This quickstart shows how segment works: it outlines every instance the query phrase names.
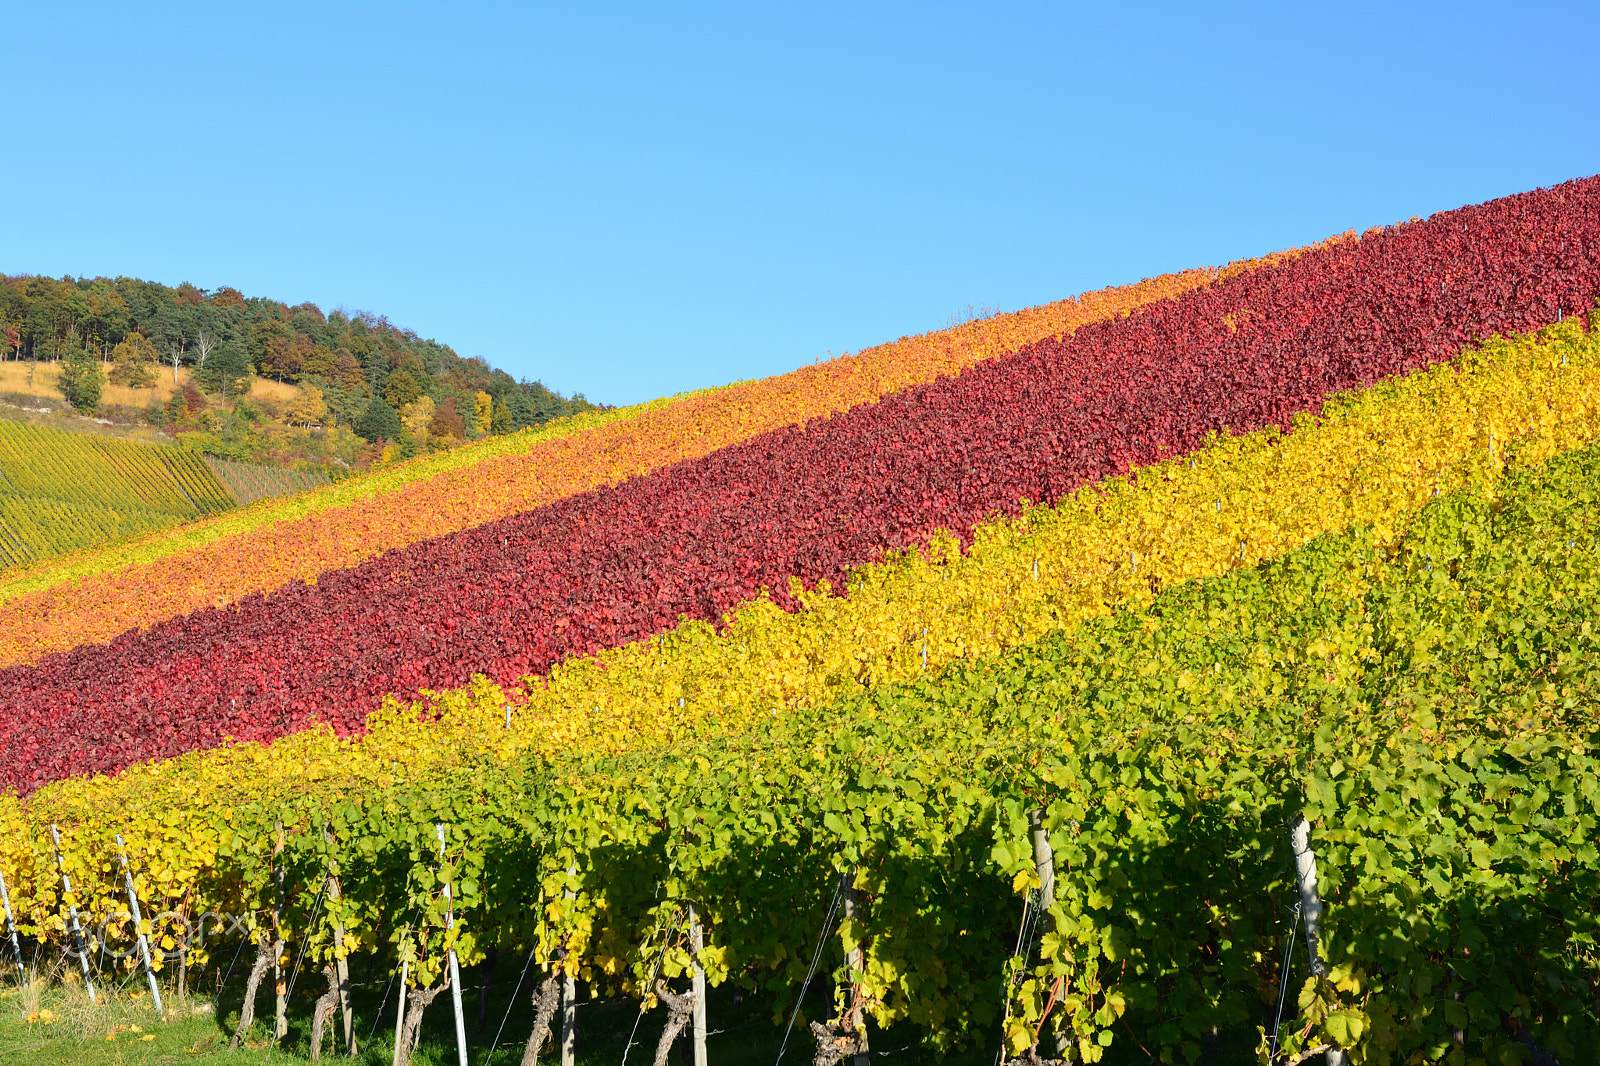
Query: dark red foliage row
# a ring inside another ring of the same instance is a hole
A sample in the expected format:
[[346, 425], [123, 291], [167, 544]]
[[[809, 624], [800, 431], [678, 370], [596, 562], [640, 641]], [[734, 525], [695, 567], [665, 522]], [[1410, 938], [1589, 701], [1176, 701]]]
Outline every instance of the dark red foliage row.
[[1600, 285], [1600, 177], [1431, 217], [1309, 255], [990, 362], [807, 426], [776, 432], [651, 475], [388, 554], [359, 567], [192, 615], [0, 673], [2, 784], [26, 793], [45, 782], [240, 739], [271, 739], [323, 719], [342, 731], [358, 730], [385, 694], [458, 686], [479, 671], [502, 683], [545, 671], [554, 663], [666, 630], [682, 615], [713, 620], [763, 588], [784, 590], [788, 576], [839, 582], [850, 568], [944, 530], [964, 534], [986, 516], [1017, 511], [1019, 500], [1052, 501], [1090, 481], [1198, 447], [1212, 430], [1247, 431], [1317, 408], [1327, 395], [1451, 357], [1473, 338], [1535, 327], [1593, 307]]

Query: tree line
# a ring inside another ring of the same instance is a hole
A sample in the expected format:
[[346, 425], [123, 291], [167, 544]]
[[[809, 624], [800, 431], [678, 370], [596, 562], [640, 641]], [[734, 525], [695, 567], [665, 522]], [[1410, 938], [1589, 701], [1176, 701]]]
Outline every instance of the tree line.
[[137, 388], [155, 385], [157, 375], [188, 367], [190, 383], [202, 392], [226, 399], [247, 394], [253, 374], [302, 387], [294, 415], [306, 424], [347, 425], [366, 440], [404, 441], [406, 428], [427, 429], [432, 437], [470, 439], [488, 433], [504, 433], [598, 407], [579, 393], [567, 398], [535, 381], [519, 381], [477, 357], [461, 357], [451, 347], [402, 328], [371, 312], [323, 311], [310, 301], [293, 306], [264, 297], [247, 297], [231, 286], [207, 291], [186, 282], [175, 287], [135, 278], [85, 278], [0, 275], [0, 359], [60, 362], [62, 391], [76, 407], [95, 409], [105, 381]]

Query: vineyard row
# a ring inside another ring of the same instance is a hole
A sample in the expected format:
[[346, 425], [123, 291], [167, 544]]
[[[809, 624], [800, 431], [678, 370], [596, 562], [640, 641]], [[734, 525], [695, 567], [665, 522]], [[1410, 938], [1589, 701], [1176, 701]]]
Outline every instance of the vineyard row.
[[[1058, 506], [979, 526], [966, 553], [951, 541], [851, 572], [841, 596], [828, 589], [799, 593], [804, 609], [790, 613], [764, 598], [742, 604], [719, 629], [688, 622], [665, 635], [562, 666], [527, 689], [511, 711], [501, 690], [481, 683], [435, 694], [425, 715], [406, 709], [340, 722], [345, 731], [371, 730], [365, 740], [340, 743], [322, 731], [270, 745], [225, 746], [196, 763], [157, 763], [120, 778], [64, 781], [52, 789], [89, 810], [117, 811], [123, 791], [150, 788], [152, 775], [186, 778], [199, 797], [210, 779], [258, 781], [294, 774], [307, 759], [333, 758], [375, 776], [396, 759], [416, 768], [444, 766], [472, 751], [507, 758], [524, 748], [625, 750], [657, 737], [746, 728], [780, 711], [905, 678], [955, 659], [989, 655], [1123, 606], [1147, 603], [1154, 591], [1286, 551], [1352, 523], [1370, 524], [1389, 538], [1436, 492], [1589, 443], [1600, 436], [1600, 333], [1573, 319], [1526, 339], [1493, 341], [1455, 362], [1342, 398], [1288, 435], [1275, 430], [1215, 441], [1197, 454], [1082, 490]], [[63, 717], [76, 743], [56, 746], [20, 731], [5, 733], [44, 779], [56, 751], [73, 760], [115, 752], [126, 723]], [[134, 751], [171, 757], [184, 747], [143, 736]], [[109, 765], [72, 761], [54, 769], [62, 776]], [[240, 731], [234, 740], [271, 739]]]
[[491, 521], [601, 486], [612, 485], [780, 428], [840, 412], [1045, 338], [1059, 335], [1299, 254], [1292, 251], [1223, 267], [1185, 271], [899, 341], [769, 379], [700, 391], [611, 412], [596, 412], [426, 459], [282, 503], [254, 508], [58, 570], [31, 570], [25, 582], [0, 583], [0, 664], [32, 660], [48, 652], [111, 639], [124, 630], [274, 589], [294, 580], [314, 581], [325, 571], [353, 566], [382, 552]]
[[235, 501], [198, 456], [175, 447], [120, 440], [0, 419], [0, 495], [49, 498], [66, 503], [168, 513], [178, 518], [192, 518], [233, 507]]
[[[122, 913], [119, 830], [145, 907], [174, 924], [152, 930], [158, 941], [206, 909], [244, 916], [256, 936], [283, 937], [315, 965], [360, 952], [404, 959], [414, 988], [439, 988], [447, 949], [471, 966], [491, 947], [640, 999], [663, 943], [693, 903], [708, 940], [696, 959], [712, 987], [732, 981], [792, 1003], [840, 877], [857, 893], [856, 911], [828, 939], [837, 1019], [858, 999], [874, 1025], [911, 1022], [940, 1048], [1007, 1036], [1013, 1051], [1059, 1029], [1082, 1062], [1127, 1038], [1174, 1056], [1199, 1054], [1208, 1029], [1249, 1027], [1272, 996], [1295, 890], [1287, 824], [1307, 818], [1320, 872], [1322, 977], [1298, 974], [1296, 1041], [1341, 1045], [1376, 1063], [1437, 1056], [1462, 1039], [1470, 1055], [1513, 1056], [1525, 1037], [1563, 1059], [1600, 1040], [1589, 1006], [1600, 987], [1591, 947], [1600, 928], [1599, 660], [1588, 612], [1600, 583], [1600, 448], [1589, 447], [1434, 499], [1391, 541], [1359, 526], [1228, 575], [1162, 590], [1152, 601], [1004, 653], [776, 718], [764, 730], [680, 742], [620, 757], [583, 752], [482, 763], [378, 788], [341, 776], [289, 780], [232, 804], [181, 805], [154, 791], [130, 805], [123, 826], [75, 822], [65, 810], [14, 807], [0, 824], [0, 861], [23, 932], [62, 947], [70, 935], [49, 822], [61, 822], [61, 856], [83, 915]], [[1038, 809], [1055, 859], [1053, 896], [1035, 952], [1011, 963], [1022, 896], [1038, 887], [1028, 812]], [[681, 975], [691, 960], [674, 937], [663, 972]], [[340, 878], [338, 901], [321, 891], [331, 870]], [[278, 875], [290, 891], [274, 926]]]
[[1217, 433], [1287, 425], [1320, 409], [1327, 395], [1453, 357], [1467, 333], [1531, 325], [1592, 307], [1600, 272], [1600, 179], [1438, 216], [1356, 242], [1327, 247], [1108, 323], [1086, 325], [1069, 340], [1044, 344], [804, 427], [772, 433], [651, 475], [379, 557], [361, 566], [177, 619], [0, 674], [17, 708], [11, 735], [26, 735], [31, 755], [16, 788], [239, 738], [267, 740], [320, 722], [357, 730], [384, 699], [465, 685], [477, 672], [502, 685], [671, 629], [683, 619], [714, 622], [766, 590], [783, 609], [798, 606], [789, 579], [843, 593], [852, 569], [946, 531], [967, 542], [980, 521], [1019, 513], [1025, 501], [1051, 503], [1090, 483], [1197, 449]]

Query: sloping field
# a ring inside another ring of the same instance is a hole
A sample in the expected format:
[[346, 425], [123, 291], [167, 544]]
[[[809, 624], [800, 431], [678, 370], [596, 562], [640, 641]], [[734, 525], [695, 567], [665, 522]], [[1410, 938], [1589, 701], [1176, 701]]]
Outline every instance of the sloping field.
[[99, 641], [204, 607], [214, 607], [367, 560], [385, 551], [468, 528], [601, 486], [613, 485], [776, 429], [841, 412], [914, 384], [930, 381], [1042, 338], [1068, 335], [1083, 325], [1128, 314], [1132, 310], [1298, 254], [1293, 251], [1223, 267], [1185, 271], [899, 341], [778, 377], [664, 399], [620, 410], [587, 414], [423, 459], [278, 503], [264, 504], [137, 544], [32, 570], [0, 583], [0, 664], [32, 661], [50, 652]]
[[0, 419], [0, 569], [17, 566], [233, 508], [234, 498], [200, 458], [177, 448], [82, 434]]
[[[157, 932], [201, 964], [212, 949], [183, 933], [183, 916], [225, 910], [291, 941], [310, 965], [403, 949], [410, 985], [441, 989], [449, 948], [469, 967], [493, 948], [648, 1002], [653, 967], [674, 980], [692, 965], [683, 930], [691, 904], [708, 944], [694, 957], [708, 980], [762, 990], [785, 1017], [814, 957], [837, 990], [826, 1033], [905, 1022], [933, 1049], [1005, 1043], [1092, 1063], [1108, 1053], [1194, 1062], [1220, 1031], [1255, 1039], [1263, 1005], [1291, 985], [1284, 1050], [1342, 1046], [1359, 1062], [1520, 1061], [1535, 1048], [1573, 1062], [1599, 1043], [1600, 713], [1591, 621], [1600, 572], [1600, 179], [1585, 179], [1328, 245], [810, 421], [746, 437], [639, 477], [586, 490], [284, 587], [0, 672], [7, 783], [25, 797], [0, 800], [0, 859], [24, 933], [65, 944], [60, 869], [91, 918], [123, 907], [122, 845]], [[1319, 866], [1321, 973], [1279, 972], [1298, 897], [1288, 827], [1302, 819]]]
[[296, 494], [328, 484], [327, 479], [318, 473], [309, 473], [261, 464], [247, 463], [205, 456], [204, 460], [218, 480], [224, 484], [239, 504], [245, 506], [267, 499]]
[[[839, 934], [866, 952], [856, 992], [876, 1025], [911, 1020], [937, 1045], [987, 1039], [1004, 1017], [1012, 1048], [1026, 1048], [1047, 1005], [1081, 1058], [1126, 1039], [1198, 1053], [1208, 1029], [1248, 1026], [1275, 985], [1289, 899], [1286, 820], [1300, 812], [1317, 826], [1330, 980], [1307, 979], [1300, 997], [1312, 1019], [1290, 1048], [1327, 1041], [1408, 1055], [1451, 1044], [1453, 1027], [1471, 1033], [1473, 1049], [1515, 1049], [1497, 1003], [1520, 1002], [1527, 1034], [1566, 1057], [1600, 1036], [1585, 1005], [1596, 975], [1580, 959], [1596, 928], [1600, 780], [1593, 637], [1585, 623], [1600, 576], [1600, 454], [1590, 448], [1498, 478], [1486, 471], [1428, 506], [1385, 544], [1361, 526], [1216, 580], [1179, 584], [1136, 609], [923, 678], [792, 712], [736, 737], [687, 738], [632, 759], [575, 750], [550, 758], [470, 761], [461, 774], [351, 778], [339, 752], [277, 751], [300, 771], [269, 787], [210, 773], [126, 779], [130, 808], [107, 820], [55, 798], [9, 819], [1, 852], [26, 929], [38, 928], [61, 906], [44, 820], [70, 826], [63, 851], [85, 914], [120, 906], [110, 833], [126, 833], [149, 908], [270, 910], [274, 868], [291, 872], [290, 923], [318, 954], [332, 952], [332, 929], [313, 909], [330, 853], [340, 862], [343, 931], [367, 951], [402, 933], [417, 951], [416, 986], [437, 988], [447, 943], [470, 965], [484, 948], [561, 944], [572, 971], [598, 986], [640, 994], [652, 961], [690, 900], [710, 930], [706, 974], [792, 996], [843, 873], [868, 917]], [[1056, 860], [1052, 928], [1037, 958], [1007, 959], [1019, 895], [1033, 886], [1027, 810], [1040, 808]], [[456, 934], [446, 934], [441, 878], [453, 880]], [[434, 867], [434, 824], [448, 826], [446, 859]], [[1020, 978], [1005, 995], [994, 980], [1009, 964]], [[195, 804], [196, 783], [218, 802]]]
[[779, 606], [795, 606], [787, 582], [844, 584], [851, 569], [944, 531], [968, 541], [976, 524], [1028, 501], [1053, 503], [1086, 484], [1196, 449], [1212, 434], [1288, 426], [1336, 393], [1450, 358], [1471, 338], [1539, 325], [1588, 308], [1599, 290], [1600, 183], [1588, 182], [1454, 212], [1313, 252], [1018, 352], [800, 428], [778, 430], [622, 484], [588, 492], [259, 596], [0, 673], [15, 709], [0, 737], [29, 755], [6, 782], [25, 791], [50, 780], [222, 743], [224, 737], [267, 740], [321, 720], [341, 732], [358, 730], [388, 694], [411, 700], [424, 690], [460, 686], [479, 673], [502, 685], [671, 628], [683, 617], [713, 623], [766, 589]]

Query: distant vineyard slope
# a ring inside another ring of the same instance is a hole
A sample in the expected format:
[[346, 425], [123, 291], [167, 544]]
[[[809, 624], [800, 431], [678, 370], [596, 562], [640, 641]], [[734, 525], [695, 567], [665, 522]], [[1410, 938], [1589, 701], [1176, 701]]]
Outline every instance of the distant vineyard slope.
[[238, 462], [206, 456], [204, 461], [221, 483], [226, 486], [241, 507], [261, 500], [294, 494], [328, 484], [327, 478], [318, 472], [287, 469], [258, 464]]
[[172, 526], [237, 506], [236, 497], [200, 456], [179, 448], [87, 435], [0, 419], [0, 570]]

